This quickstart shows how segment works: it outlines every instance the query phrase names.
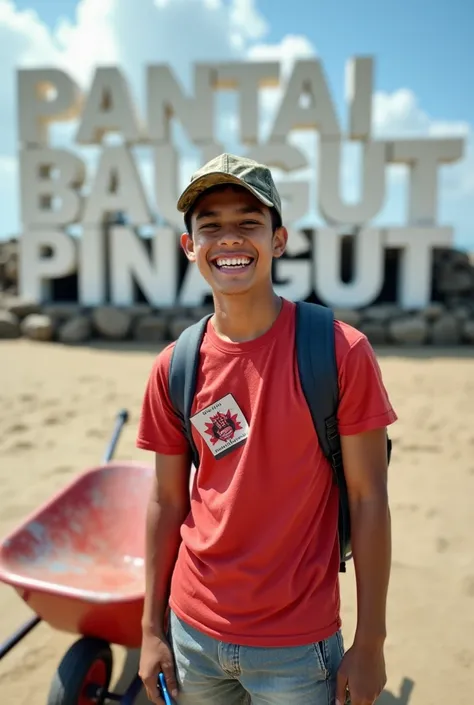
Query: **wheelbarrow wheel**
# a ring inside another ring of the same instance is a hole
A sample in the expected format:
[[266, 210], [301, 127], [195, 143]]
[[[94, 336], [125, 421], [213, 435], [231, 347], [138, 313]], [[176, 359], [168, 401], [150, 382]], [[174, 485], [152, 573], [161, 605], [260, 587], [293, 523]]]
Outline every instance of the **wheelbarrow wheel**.
[[111, 680], [113, 661], [113, 656], [109, 643], [97, 639], [85, 637], [75, 642], [65, 654], [56, 672], [51, 685], [47, 705], [102, 705]]

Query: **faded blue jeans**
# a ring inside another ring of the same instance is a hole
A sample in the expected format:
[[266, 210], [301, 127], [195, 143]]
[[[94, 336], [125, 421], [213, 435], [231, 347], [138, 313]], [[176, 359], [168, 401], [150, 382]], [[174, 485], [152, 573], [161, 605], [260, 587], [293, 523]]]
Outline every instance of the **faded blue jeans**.
[[336, 674], [344, 652], [343, 642], [340, 630], [325, 641], [298, 647], [269, 648], [240, 646], [218, 641], [198, 631], [181, 620], [171, 611], [169, 629], [170, 641], [174, 655], [179, 692], [178, 705], [279, 705], [335, 705]]

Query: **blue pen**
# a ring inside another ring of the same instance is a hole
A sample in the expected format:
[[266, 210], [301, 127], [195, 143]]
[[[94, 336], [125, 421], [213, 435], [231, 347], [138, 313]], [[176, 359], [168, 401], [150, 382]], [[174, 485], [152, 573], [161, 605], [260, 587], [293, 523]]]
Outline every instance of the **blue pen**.
[[158, 681], [158, 685], [161, 691], [163, 698], [165, 702], [165, 705], [173, 705], [173, 703], [168, 691], [165, 678], [163, 673], [161, 671], [159, 674]]

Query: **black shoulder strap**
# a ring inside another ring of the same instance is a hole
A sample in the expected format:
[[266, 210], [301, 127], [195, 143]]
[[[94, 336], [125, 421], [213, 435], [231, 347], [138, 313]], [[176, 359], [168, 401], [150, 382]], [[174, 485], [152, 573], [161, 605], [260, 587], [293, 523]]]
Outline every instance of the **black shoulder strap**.
[[300, 301], [296, 305], [296, 352], [301, 384], [306, 401], [309, 407], [318, 439], [325, 456], [329, 459], [334, 451], [329, 442], [327, 435], [327, 423], [336, 417], [339, 398], [338, 375], [335, 352], [334, 325], [334, 318], [332, 310], [323, 306]]
[[341, 571], [345, 572], [345, 562], [350, 542], [350, 526], [348, 497], [344, 474], [337, 418], [339, 397], [338, 373], [335, 348], [334, 317], [332, 310], [326, 307], [305, 302], [297, 302], [296, 307], [296, 353], [301, 386], [312, 417], [313, 422], [322, 451], [331, 464], [334, 478], [339, 490], [339, 537], [341, 556]]
[[196, 470], [199, 464], [199, 455], [192, 436], [192, 427], [190, 419], [192, 406], [196, 387], [199, 362], [199, 352], [208, 321], [212, 314], [209, 314], [183, 331], [176, 341], [173, 350], [170, 363], [168, 384], [170, 400], [181, 422], [183, 430], [190, 447], [193, 464]]

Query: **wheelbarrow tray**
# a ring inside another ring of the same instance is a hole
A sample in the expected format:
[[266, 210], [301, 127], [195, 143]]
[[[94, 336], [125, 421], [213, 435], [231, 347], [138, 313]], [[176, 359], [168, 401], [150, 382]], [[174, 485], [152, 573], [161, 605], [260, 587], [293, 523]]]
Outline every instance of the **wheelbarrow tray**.
[[138, 648], [141, 641], [141, 622], [144, 594], [144, 567], [145, 517], [153, 471], [149, 465], [131, 461], [123, 462], [113, 461], [87, 470], [26, 519], [24, 523], [7, 537], [0, 546], [0, 581], [13, 586], [25, 603], [44, 621], [57, 630], [98, 638], [128, 648]]

